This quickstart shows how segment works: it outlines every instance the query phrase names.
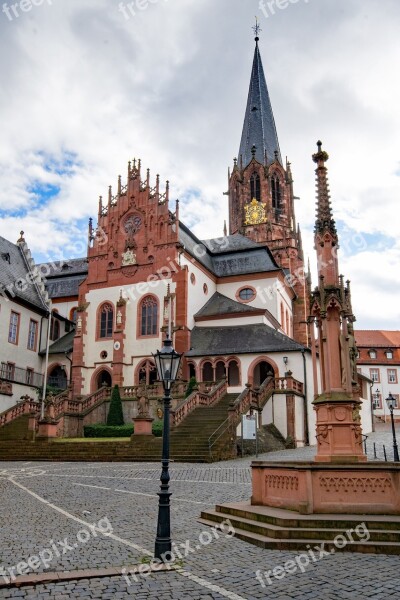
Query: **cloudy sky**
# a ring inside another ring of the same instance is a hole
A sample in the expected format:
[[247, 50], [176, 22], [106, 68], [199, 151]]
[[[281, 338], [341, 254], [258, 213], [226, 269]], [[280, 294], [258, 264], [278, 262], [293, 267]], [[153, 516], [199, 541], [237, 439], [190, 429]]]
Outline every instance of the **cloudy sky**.
[[106, 197], [108, 184], [116, 185], [118, 174], [125, 175], [129, 158], [140, 157], [151, 173], [171, 182], [172, 198], [180, 198], [184, 222], [202, 239], [221, 235], [227, 214], [227, 169], [238, 152], [254, 48], [252, 25], [257, 14], [262, 28], [260, 46], [274, 110], [282, 154], [291, 160], [295, 183], [298, 219], [302, 227], [306, 251], [315, 265], [312, 237], [315, 209], [315, 177], [311, 156], [320, 137], [330, 155], [329, 168], [333, 204], [341, 239], [341, 271], [352, 281], [358, 328], [399, 329], [400, 311], [400, 155], [399, 151], [400, 107], [400, 3], [396, 0], [265, 0], [263, 11], [256, 0], [34, 0], [35, 6], [13, 1], [0, 8], [0, 121], [0, 235], [15, 241], [22, 228], [37, 261], [84, 255], [88, 216], [96, 217], [99, 194]]

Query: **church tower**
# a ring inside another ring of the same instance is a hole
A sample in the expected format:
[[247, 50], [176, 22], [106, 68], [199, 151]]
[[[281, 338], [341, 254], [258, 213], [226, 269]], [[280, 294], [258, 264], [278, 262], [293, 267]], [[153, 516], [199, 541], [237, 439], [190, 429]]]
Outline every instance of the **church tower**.
[[286, 160], [285, 165], [282, 159], [275, 122], [258, 43], [259, 24], [255, 26], [256, 43], [246, 110], [238, 158], [234, 159], [233, 171], [229, 173], [229, 234], [239, 233], [257, 242], [266, 245], [272, 253], [279, 266], [289, 271], [291, 275], [290, 282], [296, 293], [293, 309], [293, 326], [294, 338], [305, 345], [309, 345], [306, 321], [309, 309], [301, 234], [295, 219], [293, 181], [290, 163]]

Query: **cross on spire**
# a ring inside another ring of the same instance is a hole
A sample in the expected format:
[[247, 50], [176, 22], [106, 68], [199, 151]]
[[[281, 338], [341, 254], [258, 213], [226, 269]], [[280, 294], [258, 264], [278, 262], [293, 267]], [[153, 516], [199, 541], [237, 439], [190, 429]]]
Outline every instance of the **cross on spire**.
[[259, 34], [262, 30], [259, 23], [258, 18], [257, 16], [255, 17], [256, 21], [256, 25], [252, 28], [254, 32], [255, 36], [255, 41], [258, 42], [259, 40]]

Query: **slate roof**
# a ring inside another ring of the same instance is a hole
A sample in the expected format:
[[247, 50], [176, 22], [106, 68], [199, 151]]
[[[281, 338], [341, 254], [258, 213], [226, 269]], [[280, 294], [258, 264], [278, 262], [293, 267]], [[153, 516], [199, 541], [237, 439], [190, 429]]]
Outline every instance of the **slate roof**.
[[[47, 313], [48, 309], [36, 286], [32, 284], [14, 285], [20, 280], [26, 282], [27, 275], [29, 274], [29, 270], [22, 252], [18, 245], [11, 242], [0, 236], [0, 292], [12, 298], [13, 294], [19, 299]], [[3, 291], [9, 286], [10, 293]]]
[[255, 353], [282, 352], [298, 351], [305, 350], [303, 346], [285, 335], [264, 324], [255, 324], [231, 327], [194, 327], [191, 333], [191, 348], [186, 354], [187, 357], [191, 357], [215, 355], [244, 354]]
[[88, 262], [86, 258], [78, 258], [42, 264], [37, 266], [47, 267], [47, 269], [43, 268], [42, 272], [46, 274], [46, 288], [50, 298], [60, 298], [72, 296], [78, 296], [80, 283], [85, 280], [88, 270]]
[[282, 164], [282, 160], [274, 117], [267, 85], [265, 77], [259, 48], [257, 42], [255, 50], [247, 104], [244, 123], [239, 153], [239, 161], [241, 156], [244, 168], [252, 161], [252, 146], [256, 145], [256, 151], [255, 158], [263, 165], [265, 161], [265, 152], [267, 153], [268, 165], [275, 161], [275, 151], [278, 151], [279, 162]]
[[260, 313], [260, 309], [244, 304], [240, 303], [217, 292], [216, 292], [202, 308], [199, 312], [194, 315], [194, 319], [201, 317], [215, 316], [229, 314], [256, 313]]
[[218, 277], [227, 277], [235, 275], [242, 275], [255, 273], [276, 271], [280, 270], [268, 248], [250, 240], [240, 234], [201, 241], [182, 223], [180, 223], [179, 236], [179, 240], [189, 254], [195, 258], [212, 273]]
[[[61, 337], [52, 344], [49, 348], [49, 354], [63, 354], [66, 352], [72, 352], [73, 346], [73, 342], [75, 334], [75, 330], [73, 330]], [[45, 355], [46, 351], [42, 350], [39, 354], [41, 355]]]

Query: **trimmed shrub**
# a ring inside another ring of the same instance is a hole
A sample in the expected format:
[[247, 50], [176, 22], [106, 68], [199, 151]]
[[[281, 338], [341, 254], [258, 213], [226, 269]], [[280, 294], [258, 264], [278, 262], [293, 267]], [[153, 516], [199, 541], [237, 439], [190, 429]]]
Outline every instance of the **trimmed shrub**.
[[[88, 425], [84, 426], [84, 438], [129, 438], [134, 432], [134, 425], [111, 426], [100, 424], [95, 424], [93, 425]], [[162, 421], [154, 421], [152, 427], [152, 432], [155, 437], [162, 437], [163, 423]]]
[[134, 430], [133, 425], [111, 426], [100, 424], [93, 425], [88, 425], [84, 426], [84, 438], [125, 438], [129, 437], [133, 434]]
[[194, 390], [197, 386], [197, 382], [195, 377], [191, 377], [188, 383], [187, 390], [186, 388], [185, 398], [187, 398]]
[[163, 421], [154, 421], [152, 425], [152, 432], [155, 437], [162, 437], [163, 427]]
[[121, 398], [118, 385], [115, 385], [112, 391], [110, 405], [107, 420], [107, 425], [112, 426], [124, 426], [124, 421]]

